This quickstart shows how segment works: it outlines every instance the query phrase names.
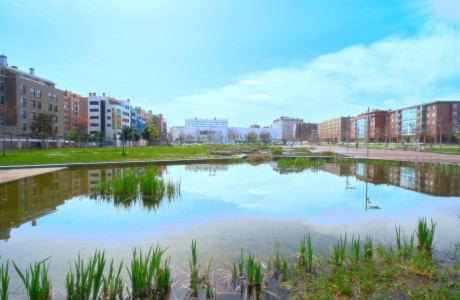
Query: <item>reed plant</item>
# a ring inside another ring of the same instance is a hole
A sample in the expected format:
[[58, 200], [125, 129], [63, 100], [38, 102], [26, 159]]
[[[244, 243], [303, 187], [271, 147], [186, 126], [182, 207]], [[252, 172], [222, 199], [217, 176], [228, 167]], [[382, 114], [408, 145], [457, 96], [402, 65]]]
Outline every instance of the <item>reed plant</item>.
[[278, 242], [276, 240], [275, 243], [275, 255], [273, 261], [273, 265], [275, 273], [276, 274], [278, 274], [281, 270], [281, 263], [279, 247], [280, 246]]
[[252, 257], [250, 253], [248, 253], [248, 258], [246, 261], [246, 279], [247, 279], [249, 283], [253, 284], [255, 275], [256, 263], [253, 256]]
[[238, 264], [239, 276], [242, 277], [245, 275], [243, 274], [244, 268], [244, 262], [243, 251], [241, 248], [241, 253], [240, 258]]
[[372, 237], [368, 236], [366, 236], [366, 239], [363, 246], [364, 248], [363, 256], [365, 261], [372, 261], [373, 257], [373, 241]]
[[198, 288], [199, 276], [198, 271], [199, 267], [197, 263], [197, 255], [196, 240], [192, 240], [191, 251], [191, 258], [189, 258], [190, 276], [190, 287], [195, 298], [198, 294]]
[[282, 279], [285, 280], [287, 279], [288, 263], [285, 257], [283, 257], [282, 264]]
[[102, 278], [102, 299], [112, 300], [121, 299], [123, 299], [124, 282], [121, 273], [123, 265], [123, 261], [120, 262], [117, 272], [115, 273], [114, 262], [112, 258], [109, 268], [108, 274]]
[[346, 243], [347, 238], [347, 234], [345, 233], [344, 239], [342, 239], [342, 235], [340, 235], [340, 238], [337, 244], [331, 246], [331, 255], [333, 264], [337, 267], [338, 267], [342, 266], [345, 259]]
[[8, 259], [5, 265], [2, 263], [0, 266], [0, 300], [7, 300], [9, 295], [9, 261]]
[[115, 174], [112, 181], [112, 190], [114, 198], [119, 198], [128, 196], [132, 196], [137, 194], [138, 184], [138, 178], [135, 170], [130, 168]]
[[418, 228], [416, 232], [418, 240], [418, 244], [417, 249], [420, 251], [425, 250], [429, 253], [431, 253], [432, 247], [433, 245], [435, 229], [437, 222], [432, 223], [434, 222], [431, 219], [431, 227], [428, 227], [427, 223], [426, 218], [419, 218], [418, 221]]
[[313, 171], [316, 171], [325, 164], [326, 160], [324, 159], [316, 159], [304, 158], [301, 157], [297, 158], [289, 158], [281, 159], [277, 160], [277, 165], [278, 169], [282, 170], [286, 170], [301, 171], [308, 168], [309, 169]]
[[301, 238], [300, 252], [299, 255], [299, 265], [305, 268], [307, 272], [312, 272], [313, 258], [315, 240], [313, 243], [311, 238], [310, 233], [308, 233]]
[[414, 247], [414, 234], [411, 235], [409, 241], [405, 235], [404, 230], [401, 237], [401, 229], [399, 225], [397, 228], [395, 224], [397, 251], [397, 255], [402, 258], [407, 258], [412, 256]]
[[46, 300], [51, 299], [51, 283], [48, 278], [49, 262], [47, 265], [46, 262], [49, 258], [38, 262], [34, 262], [34, 265], [30, 264], [28, 269], [26, 269], [25, 274], [21, 271], [13, 261], [13, 265], [24, 285], [26, 290], [28, 299], [31, 300]]
[[349, 255], [350, 265], [354, 267], [359, 262], [360, 256], [360, 252], [361, 248], [360, 243], [360, 235], [356, 240], [353, 233], [349, 251]]
[[212, 258], [208, 263], [205, 274], [203, 276], [203, 284], [205, 287], [206, 292], [206, 296], [207, 298], [211, 298], [212, 296], [212, 284], [210, 278], [210, 270]]
[[158, 292], [162, 297], [166, 297], [170, 292], [170, 280], [171, 274], [169, 265], [170, 261], [170, 257], [164, 261], [163, 266], [164, 267], [159, 267], [156, 276], [156, 288]]

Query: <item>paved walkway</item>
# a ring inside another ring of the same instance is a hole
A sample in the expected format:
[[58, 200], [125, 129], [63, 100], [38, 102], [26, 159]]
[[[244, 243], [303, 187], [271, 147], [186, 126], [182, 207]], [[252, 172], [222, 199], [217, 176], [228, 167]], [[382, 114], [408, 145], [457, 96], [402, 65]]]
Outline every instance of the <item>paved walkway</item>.
[[35, 176], [43, 174], [61, 170], [66, 169], [66, 167], [60, 167], [58, 168], [32, 168], [18, 169], [4, 170], [0, 170], [0, 184], [20, 179], [22, 178]]
[[[460, 164], [460, 155], [454, 155], [442, 154], [427, 152], [406, 151], [400, 150], [391, 150], [369, 149], [369, 158], [367, 155], [367, 151], [365, 147], [357, 149], [354, 147], [349, 147], [348, 154], [355, 157], [360, 158], [382, 159], [389, 160], [404, 161], [411, 160], [409, 161], [430, 162], [450, 163]], [[320, 151], [331, 151], [342, 154], [347, 154], [346, 147], [332, 146], [320, 146], [316, 148]]]

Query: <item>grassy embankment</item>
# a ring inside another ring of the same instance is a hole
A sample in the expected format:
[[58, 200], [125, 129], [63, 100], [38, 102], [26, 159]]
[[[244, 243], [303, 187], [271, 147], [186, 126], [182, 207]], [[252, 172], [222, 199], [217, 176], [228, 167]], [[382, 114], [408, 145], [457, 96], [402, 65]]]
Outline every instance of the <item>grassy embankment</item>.
[[6, 157], [0, 157], [0, 165], [23, 165], [46, 164], [86, 163], [99, 162], [143, 161], [152, 160], [194, 159], [203, 158], [215, 158], [220, 156], [211, 154], [205, 145], [194, 145], [190, 146], [177, 146], [171, 147], [165, 146], [143, 147], [129, 147], [125, 148], [126, 155], [122, 156], [122, 150], [120, 147], [116, 148], [109, 147], [103, 148], [91, 148], [83, 149], [81, 148], [67, 149], [22, 150], [20, 151], [8, 151]]

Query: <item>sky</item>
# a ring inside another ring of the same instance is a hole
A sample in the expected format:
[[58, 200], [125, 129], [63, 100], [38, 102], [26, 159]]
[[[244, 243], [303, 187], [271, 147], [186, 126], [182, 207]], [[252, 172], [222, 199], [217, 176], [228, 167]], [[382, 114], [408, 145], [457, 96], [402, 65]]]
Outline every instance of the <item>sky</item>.
[[268, 125], [281, 116], [303, 118], [305, 122], [318, 122], [339, 116], [356, 115], [370, 109], [393, 109], [435, 100], [460, 100], [460, 2], [455, 0], [322, 0], [283, 1], [211, 0], [132, 0], [128, 1], [108, 0], [0, 0], [0, 53], [7, 55], [9, 64], [25, 71], [34, 66], [36, 75], [56, 82], [58, 88], [87, 96], [89, 92], [104, 93], [119, 100], [130, 99], [132, 104], [164, 115], [169, 126], [183, 125], [186, 118], [227, 118], [230, 126]]

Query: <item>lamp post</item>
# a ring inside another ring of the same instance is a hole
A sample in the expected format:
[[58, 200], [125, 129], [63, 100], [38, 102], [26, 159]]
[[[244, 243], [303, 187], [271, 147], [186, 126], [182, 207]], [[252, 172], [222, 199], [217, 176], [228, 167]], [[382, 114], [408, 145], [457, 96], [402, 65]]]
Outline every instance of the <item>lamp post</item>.
[[440, 151], [442, 148], [442, 116], [440, 119], [440, 136], [439, 134], [440, 140]]
[[349, 139], [349, 129], [350, 117], [348, 114], [347, 123], [347, 130], [346, 135], [347, 149], [347, 153], [348, 155]]
[[370, 110], [368, 106], [367, 119], [367, 157], [369, 157], [369, 145], [370, 129], [370, 123], [369, 110]]

